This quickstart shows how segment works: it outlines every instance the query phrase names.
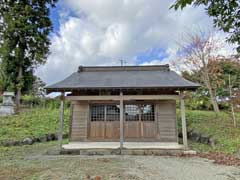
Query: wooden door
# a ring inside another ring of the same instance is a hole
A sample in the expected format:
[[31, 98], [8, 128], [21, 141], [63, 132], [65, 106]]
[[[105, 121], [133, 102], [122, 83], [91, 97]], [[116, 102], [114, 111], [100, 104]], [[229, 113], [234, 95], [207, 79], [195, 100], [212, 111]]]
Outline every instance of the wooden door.
[[125, 108], [124, 125], [124, 138], [129, 140], [133, 139], [153, 139], [157, 137], [157, 129], [154, 110], [154, 105], [142, 104], [126, 104], [124, 110]]
[[120, 119], [119, 109], [118, 105], [112, 104], [109, 104], [105, 105], [94, 105], [90, 106], [90, 121], [89, 126], [90, 126], [89, 130], [90, 130], [89, 138], [95, 140], [105, 140], [103, 139], [119, 140], [120, 136], [120, 124], [119, 117]]
[[138, 121], [124, 121], [124, 138], [129, 139], [137, 139], [141, 137], [140, 124], [140, 122]]
[[104, 121], [91, 121], [90, 124], [90, 139], [103, 139], [105, 136], [105, 125]]

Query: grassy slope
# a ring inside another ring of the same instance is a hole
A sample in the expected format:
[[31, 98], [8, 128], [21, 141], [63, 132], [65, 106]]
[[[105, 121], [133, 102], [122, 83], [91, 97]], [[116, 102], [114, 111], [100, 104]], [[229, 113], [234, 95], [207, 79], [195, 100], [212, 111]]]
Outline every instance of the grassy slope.
[[216, 146], [217, 147], [212, 148], [209, 146], [204, 145], [196, 143], [192, 143], [193, 148], [200, 151], [211, 151], [229, 153], [233, 153], [240, 149], [240, 115], [239, 113], [237, 114], [238, 128], [234, 128], [233, 125], [232, 119], [231, 119], [229, 114], [222, 112], [220, 113], [219, 117], [216, 117], [214, 113], [209, 111], [187, 111], [186, 114], [188, 129], [193, 129], [194, 131], [213, 136], [218, 142]]
[[[209, 146], [203, 145], [196, 143], [191, 144], [193, 148], [197, 150], [210, 151], [219, 151], [227, 153], [234, 153], [238, 149], [240, 149], [240, 128], [233, 128], [231, 119], [227, 114], [222, 112], [219, 118], [216, 118], [214, 112], [204, 111], [187, 111], [186, 115], [187, 119], [188, 128], [200, 132], [204, 134], [211, 135], [217, 139], [219, 144], [214, 148], [210, 148]], [[56, 133], [58, 129], [58, 121], [59, 113], [58, 109], [48, 109], [36, 108], [14, 116], [8, 117], [0, 117], [0, 141], [11, 140], [20, 140], [26, 137], [33, 136], [38, 136], [43, 135], [47, 133]], [[68, 130], [69, 112], [70, 110], [66, 109], [65, 114], [65, 121], [64, 130], [65, 134]], [[240, 114], [237, 115], [238, 124], [240, 127]], [[179, 118], [179, 111], [178, 113], [178, 120]]]
[[[33, 108], [33, 109], [23, 112], [18, 115], [11, 116], [7, 117], [0, 117], [0, 142], [2, 142], [6, 140], [21, 140], [26, 137], [38, 136], [43, 135], [47, 133], [56, 133], [58, 130], [59, 114], [59, 110], [57, 109], [53, 109]], [[66, 109], [65, 114], [65, 119], [64, 132], [67, 132], [68, 130], [69, 111], [70, 110]]]

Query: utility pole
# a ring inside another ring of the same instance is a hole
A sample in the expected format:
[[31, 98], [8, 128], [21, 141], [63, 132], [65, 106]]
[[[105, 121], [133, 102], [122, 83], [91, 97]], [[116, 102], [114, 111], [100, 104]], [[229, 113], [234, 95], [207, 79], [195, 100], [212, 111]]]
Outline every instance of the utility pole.
[[127, 65], [126, 64], [127, 62], [125, 60], [121, 59], [119, 60], [121, 64], [121, 66]]

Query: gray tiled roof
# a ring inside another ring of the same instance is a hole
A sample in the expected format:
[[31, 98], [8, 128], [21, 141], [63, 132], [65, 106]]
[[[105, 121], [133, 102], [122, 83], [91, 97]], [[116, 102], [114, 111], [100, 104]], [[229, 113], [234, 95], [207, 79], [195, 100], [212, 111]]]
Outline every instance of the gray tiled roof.
[[185, 89], [196, 89], [199, 85], [190, 81], [186, 80], [173, 71], [170, 70], [168, 65], [164, 65], [160, 66], [124, 66], [100, 67], [84, 67], [80, 66], [78, 72], [75, 72], [65, 79], [52, 85], [46, 87], [47, 90], [54, 91], [62, 90], [81, 89], [105, 89], [109, 88], [114, 89], [125, 89], [134, 88], [138, 89], [145, 88], [162, 88]]

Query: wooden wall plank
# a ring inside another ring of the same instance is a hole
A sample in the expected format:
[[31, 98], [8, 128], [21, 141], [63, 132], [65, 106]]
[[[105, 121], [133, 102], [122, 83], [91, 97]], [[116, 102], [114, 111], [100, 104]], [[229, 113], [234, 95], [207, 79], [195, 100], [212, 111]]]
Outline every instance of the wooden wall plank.
[[71, 136], [71, 141], [77, 141], [86, 140], [87, 138], [87, 126], [88, 122], [89, 108], [88, 103], [75, 103], [73, 104], [72, 115], [72, 121]]
[[156, 113], [158, 124], [159, 137], [160, 141], [168, 142], [167, 141], [173, 142], [177, 142], [178, 140], [177, 134], [176, 117], [176, 101], [174, 100], [162, 100], [164, 101], [159, 101], [156, 105]]

